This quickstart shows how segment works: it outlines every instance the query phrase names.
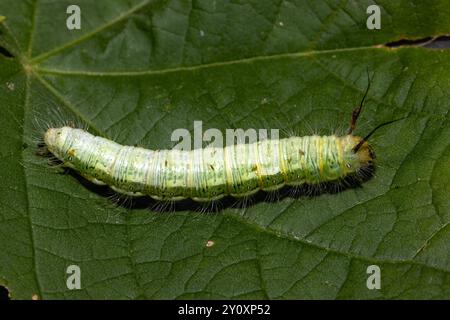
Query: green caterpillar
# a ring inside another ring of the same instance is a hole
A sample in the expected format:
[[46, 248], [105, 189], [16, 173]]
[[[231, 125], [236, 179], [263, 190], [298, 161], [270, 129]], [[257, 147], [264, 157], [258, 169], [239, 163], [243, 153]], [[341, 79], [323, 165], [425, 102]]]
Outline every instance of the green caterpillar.
[[210, 147], [190, 151], [174, 150], [149, 150], [137, 147], [125, 146], [101, 137], [92, 135], [84, 130], [66, 126], [59, 128], [49, 128], [44, 135], [44, 142], [49, 151], [64, 164], [96, 184], [107, 185], [119, 193], [135, 196], [149, 196], [158, 200], [178, 200], [189, 198], [198, 201], [208, 201], [220, 199], [225, 196], [246, 197], [260, 190], [269, 191], [277, 190], [283, 186], [316, 185], [326, 182], [338, 182], [350, 176], [360, 177], [373, 166], [374, 154], [367, 140], [378, 128], [394, 121], [380, 125], [364, 138], [352, 134], [370, 85], [370, 80], [367, 89], [359, 107], [354, 110], [348, 134], [343, 136], [316, 136], [294, 137], [272, 140], [265, 140], [249, 144], [236, 144], [224, 148]]
[[96, 184], [106, 184], [119, 193], [136, 196], [147, 195], [158, 200], [178, 200], [189, 198], [198, 201], [206, 201], [215, 200], [227, 195], [238, 197], [248, 196], [260, 190], [269, 191], [278, 189], [285, 185], [317, 184], [326, 181], [336, 181], [370, 166], [373, 156], [367, 143], [363, 143], [357, 152], [352, 151], [362, 140], [358, 137], [351, 135], [340, 137], [334, 136], [317, 136], [295, 137], [277, 140], [265, 140], [250, 144], [240, 144], [219, 148], [212, 147], [190, 151], [172, 150], [149, 150], [137, 147], [124, 146], [104, 138], [93, 135], [81, 129], [64, 127], [47, 129], [44, 139], [47, 148], [62, 162]]

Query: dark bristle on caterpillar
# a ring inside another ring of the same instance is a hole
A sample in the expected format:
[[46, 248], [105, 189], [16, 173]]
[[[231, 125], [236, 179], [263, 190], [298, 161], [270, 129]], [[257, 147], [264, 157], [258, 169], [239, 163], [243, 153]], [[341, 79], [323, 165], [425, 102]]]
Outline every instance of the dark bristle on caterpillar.
[[[65, 167], [96, 185], [108, 187], [119, 194], [129, 198], [143, 197], [156, 203], [168, 203], [167, 207], [171, 209], [199, 203], [203, 212], [205, 205], [214, 209], [220, 206], [210, 205], [220, 198], [221, 202], [220, 208], [229, 207], [230, 200], [243, 199], [246, 204], [255, 201], [246, 201], [251, 197], [256, 200], [262, 193], [271, 194], [276, 191], [276, 202], [287, 195], [292, 196], [316, 195], [325, 192], [332, 193], [339, 192], [347, 188], [359, 186], [373, 176], [375, 168], [375, 153], [368, 140], [376, 130], [399, 119], [381, 124], [364, 137], [353, 135], [357, 121], [370, 87], [370, 78], [368, 74], [368, 86], [358, 107], [354, 109], [347, 134], [342, 136], [296, 136], [280, 139], [268, 139], [256, 142], [231, 145], [222, 148], [210, 147], [188, 151], [174, 149], [170, 150], [150, 150], [133, 146], [123, 146], [113, 141], [92, 134], [70, 122], [61, 127], [50, 127], [45, 130], [43, 141], [38, 146], [38, 154], [54, 157]], [[139, 199], [132, 202], [138, 204], [143, 202]]]

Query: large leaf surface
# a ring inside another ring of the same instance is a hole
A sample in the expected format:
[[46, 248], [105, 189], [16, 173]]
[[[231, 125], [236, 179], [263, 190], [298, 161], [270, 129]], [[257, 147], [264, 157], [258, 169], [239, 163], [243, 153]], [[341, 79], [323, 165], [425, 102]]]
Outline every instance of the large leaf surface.
[[[377, 1], [382, 9], [382, 30], [366, 29], [366, 8], [374, 1], [289, 1], [267, 0], [243, 1], [76, 1], [82, 10], [82, 30], [66, 30], [66, 8], [75, 1], [0, 1], [0, 15], [7, 17], [0, 25], [0, 96], [2, 136], [0, 146], [0, 282], [8, 287], [13, 298], [359, 298], [450, 298], [450, 151], [449, 144], [450, 52], [420, 48], [388, 49], [381, 44], [405, 38], [415, 38], [450, 33], [450, 7], [447, 0], [421, 1]], [[405, 116], [408, 118], [379, 130], [372, 140], [379, 164], [375, 176], [361, 187], [315, 197], [285, 198], [275, 202], [259, 202], [243, 210], [227, 208], [216, 214], [201, 214], [187, 210], [161, 214], [145, 208], [114, 207], [105, 196], [74, 175], [62, 175], [34, 153], [35, 122], [56, 121], [54, 109], [64, 118], [81, 119], [94, 131], [126, 144], [140, 144], [153, 148], [171, 148], [171, 134], [175, 128], [193, 129], [193, 120], [202, 120], [204, 128], [279, 128], [309, 134], [315, 131], [329, 134], [348, 125], [352, 108], [359, 103], [366, 86], [366, 66], [375, 77], [357, 131], [361, 136], [379, 123]], [[367, 267], [374, 264], [381, 268], [382, 290], [367, 290]], [[73, 264], [80, 266], [82, 290], [68, 290], [66, 268]]]

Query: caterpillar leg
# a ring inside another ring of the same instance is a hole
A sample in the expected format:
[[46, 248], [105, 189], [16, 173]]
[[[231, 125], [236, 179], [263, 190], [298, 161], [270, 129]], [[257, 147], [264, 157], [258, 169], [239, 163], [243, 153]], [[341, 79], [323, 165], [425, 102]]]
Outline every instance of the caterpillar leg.
[[[84, 178], [97, 185], [106, 185], [106, 183], [86, 174], [81, 174]], [[68, 167], [70, 167], [69, 165]]]
[[[144, 196], [144, 194], [140, 192], [132, 192], [121, 189], [114, 186], [110, 186], [111, 189], [118, 193], [128, 196]], [[101, 182], [101, 183], [105, 184], [102, 182]]]

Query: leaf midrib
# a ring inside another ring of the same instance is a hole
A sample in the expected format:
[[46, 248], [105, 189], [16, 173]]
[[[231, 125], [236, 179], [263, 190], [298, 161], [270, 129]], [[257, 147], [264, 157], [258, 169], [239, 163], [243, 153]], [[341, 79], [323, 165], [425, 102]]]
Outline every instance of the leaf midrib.
[[[186, 71], [194, 71], [211, 68], [240, 64], [251, 63], [260, 61], [281, 59], [286, 58], [295, 58], [309, 56], [314, 56], [324, 54], [329, 54], [347, 52], [351, 52], [367, 50], [380, 49], [375, 46], [363, 46], [359, 47], [342, 48], [321, 50], [302, 51], [261, 56], [256, 56], [243, 58], [232, 60], [221, 61], [195, 65], [188, 66], [184, 66], [162, 69], [128, 71], [99, 71], [77, 70], [69, 70], [41, 67], [34, 65], [34, 69], [39, 72], [58, 75], [87, 76], [108, 76], [112, 77], [154, 75], [158, 75]], [[390, 49], [382, 48], [386, 50], [392, 50]]]

